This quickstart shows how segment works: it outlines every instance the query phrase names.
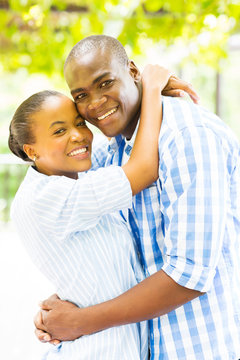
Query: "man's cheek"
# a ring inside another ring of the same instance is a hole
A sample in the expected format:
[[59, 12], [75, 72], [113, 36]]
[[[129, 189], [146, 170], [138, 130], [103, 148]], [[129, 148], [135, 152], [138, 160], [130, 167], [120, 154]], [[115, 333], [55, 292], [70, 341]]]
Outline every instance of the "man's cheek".
[[86, 117], [84, 114], [84, 107], [79, 104], [76, 104], [77, 109], [80, 115], [85, 119]]

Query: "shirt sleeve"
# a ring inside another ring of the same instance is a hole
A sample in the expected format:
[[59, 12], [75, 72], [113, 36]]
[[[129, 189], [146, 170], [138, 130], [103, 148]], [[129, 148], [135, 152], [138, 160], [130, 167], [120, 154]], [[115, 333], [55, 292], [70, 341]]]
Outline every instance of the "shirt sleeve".
[[190, 127], [181, 131], [178, 135], [174, 137], [162, 154], [159, 171], [162, 186], [161, 199], [161, 210], [163, 214], [165, 230], [164, 263], [162, 270], [166, 272], [169, 276], [179, 284], [188, 288], [204, 292], [209, 290], [216, 272], [216, 267], [220, 256], [224, 233], [224, 224], [226, 220], [227, 190], [227, 182], [228, 176], [225, 164], [224, 152], [221, 142], [212, 130], [204, 127]]
[[132, 203], [132, 193], [129, 181], [121, 167], [115, 166], [110, 166], [107, 168], [103, 168], [86, 173], [82, 173], [78, 180], [71, 179], [63, 176], [54, 176], [44, 177], [43, 181], [38, 187], [35, 192], [34, 199], [31, 203], [31, 210], [35, 215], [42, 226], [44, 230], [61, 239], [65, 238], [70, 234], [74, 232], [86, 230], [95, 226], [104, 215], [121, 209], [130, 208]]
[[109, 140], [103, 135], [99, 134], [95, 134], [92, 146], [92, 156], [91, 154], [92, 165], [91, 170], [96, 170], [100, 167], [104, 167], [105, 165], [108, 154], [108, 152]]

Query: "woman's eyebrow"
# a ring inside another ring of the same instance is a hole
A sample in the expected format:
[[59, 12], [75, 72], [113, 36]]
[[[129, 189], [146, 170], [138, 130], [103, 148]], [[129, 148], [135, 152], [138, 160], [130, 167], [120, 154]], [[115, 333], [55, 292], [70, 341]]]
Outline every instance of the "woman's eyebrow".
[[53, 127], [54, 125], [59, 124], [64, 124], [64, 121], [56, 121], [52, 123], [49, 127], [49, 129]]

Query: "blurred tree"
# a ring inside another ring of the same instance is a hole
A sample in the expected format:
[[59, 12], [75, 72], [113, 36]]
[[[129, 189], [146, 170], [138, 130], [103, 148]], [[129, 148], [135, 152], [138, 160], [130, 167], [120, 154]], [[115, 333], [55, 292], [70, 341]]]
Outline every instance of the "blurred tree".
[[42, 72], [50, 74], [56, 72], [62, 71], [63, 62], [73, 45], [83, 37], [93, 34], [108, 34], [117, 37], [127, 48], [130, 56], [146, 52], [146, 44], [149, 39], [153, 43], [162, 43], [168, 46], [174, 44], [187, 47], [187, 58], [196, 61], [214, 66], [218, 64], [220, 59], [226, 55], [226, 46], [229, 35], [240, 30], [240, 0], [177, 0], [109, 0], [105, 1], [99, 0], [43, 0], [0, 0], [0, 41], [2, 70], [14, 71], [20, 67], [26, 67], [29, 72]]

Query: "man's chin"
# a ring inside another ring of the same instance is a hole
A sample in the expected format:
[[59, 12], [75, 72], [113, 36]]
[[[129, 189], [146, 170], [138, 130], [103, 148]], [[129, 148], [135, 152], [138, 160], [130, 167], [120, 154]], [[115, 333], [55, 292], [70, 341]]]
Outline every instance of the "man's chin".
[[114, 129], [110, 127], [105, 126], [107, 127], [96, 126], [98, 127], [98, 128], [105, 136], [110, 137], [114, 137], [120, 134], [121, 132], [121, 130], [114, 128]]

